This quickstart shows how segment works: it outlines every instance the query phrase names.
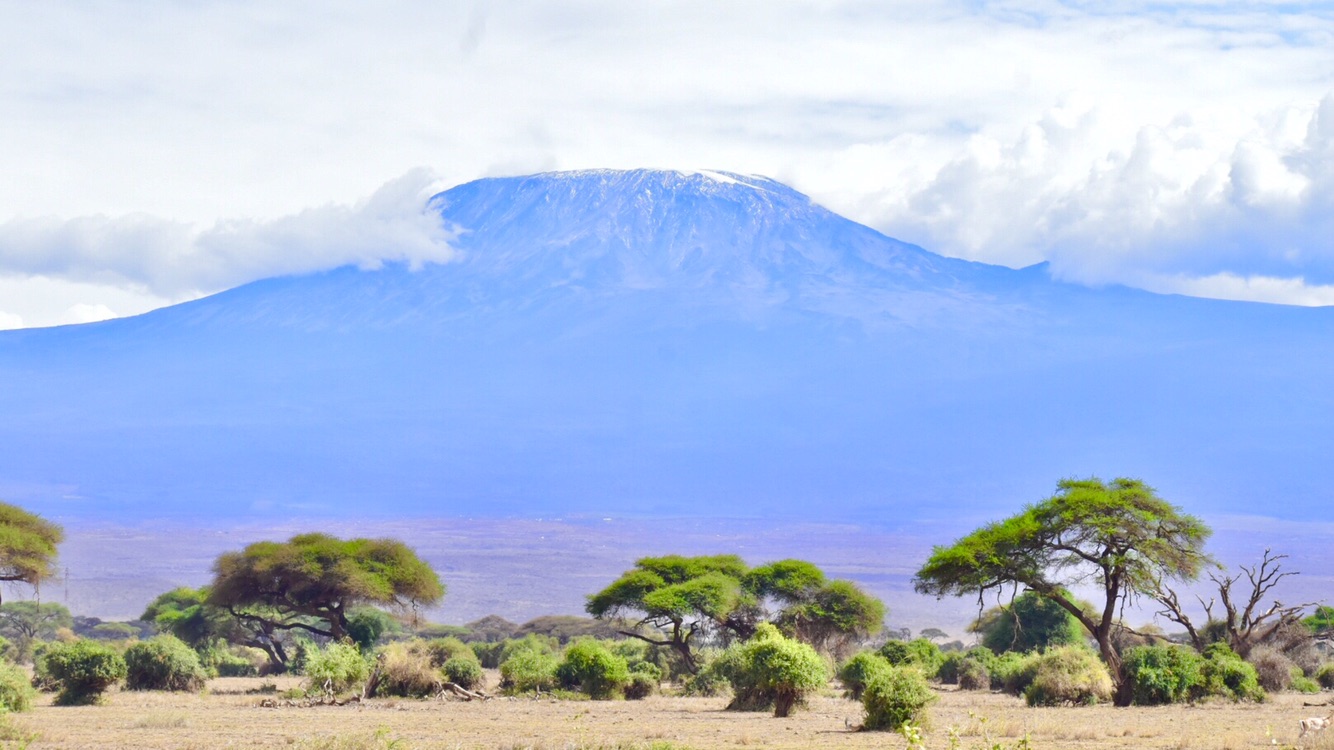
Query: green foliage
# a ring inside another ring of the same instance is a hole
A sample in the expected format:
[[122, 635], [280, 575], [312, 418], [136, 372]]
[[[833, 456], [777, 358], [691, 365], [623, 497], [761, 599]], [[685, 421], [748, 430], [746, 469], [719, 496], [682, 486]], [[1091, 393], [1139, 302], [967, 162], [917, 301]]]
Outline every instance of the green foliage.
[[920, 638], [910, 641], [888, 641], [876, 652], [893, 666], [915, 666], [928, 678], [934, 677], [946, 659], [939, 647], [929, 639]]
[[761, 624], [751, 640], [731, 646], [719, 659], [717, 669], [732, 685], [734, 699], [729, 708], [740, 710], [762, 710], [772, 706], [776, 717], [786, 717], [812, 692], [826, 685], [830, 677], [827, 665], [809, 645], [785, 638], [773, 625]]
[[692, 673], [696, 667], [691, 640], [694, 633], [706, 628], [728, 632], [734, 637], [748, 638], [763, 619], [770, 604], [779, 606], [772, 620], [795, 637], [831, 653], [845, 649], [848, 644], [879, 631], [884, 615], [884, 605], [847, 581], [827, 581], [817, 566], [801, 560], [784, 560], [750, 569], [735, 555], [691, 557], [673, 556], [639, 559], [633, 568], [601, 591], [590, 596], [585, 610], [596, 618], [631, 616], [666, 632], [670, 645]]
[[1027, 652], [1055, 646], [1081, 644], [1085, 637], [1085, 630], [1076, 618], [1052, 599], [1032, 591], [1025, 591], [1014, 599], [1010, 605], [989, 609], [969, 630], [981, 634], [981, 644], [996, 654], [1011, 651]]
[[1051, 649], [1036, 658], [1034, 678], [1024, 694], [1029, 706], [1090, 705], [1111, 699], [1113, 692], [1113, 681], [1106, 668], [1095, 653], [1082, 646], [1065, 646]]
[[18, 661], [29, 661], [32, 657], [33, 649], [37, 641], [52, 639], [60, 628], [70, 628], [73, 624], [73, 619], [67, 607], [57, 603], [42, 603], [34, 601], [13, 601], [0, 605], [0, 634], [11, 640]]
[[991, 673], [987, 666], [979, 660], [973, 659], [964, 659], [959, 666], [957, 683], [961, 690], [980, 691], [990, 690], [992, 684]]
[[1293, 675], [1291, 686], [1292, 691], [1307, 694], [1315, 694], [1321, 692], [1321, 685], [1315, 680], [1307, 677], [1302, 674], [1298, 673]]
[[79, 640], [69, 643], [54, 644], [41, 654], [42, 670], [59, 692], [55, 702], [60, 705], [78, 705], [99, 702], [103, 693], [126, 676], [126, 664], [121, 654], [109, 646], [90, 640]]
[[600, 642], [593, 639], [585, 639], [573, 643], [566, 649], [562, 663], [557, 668], [556, 676], [564, 687], [577, 689], [596, 700], [606, 700], [617, 696], [630, 681], [630, 673], [626, 660], [613, 652]]
[[61, 527], [16, 506], [0, 502], [0, 581], [19, 581], [36, 586], [55, 573], [56, 548], [63, 540], [63, 531]]
[[[1090, 633], [1097, 636], [1101, 652], [1110, 660], [1115, 652], [1112, 637], [1114, 617], [1127, 596], [1152, 592], [1163, 580], [1194, 580], [1209, 561], [1202, 546], [1212, 532], [1199, 520], [1158, 497], [1153, 489], [1136, 479], [1120, 478], [1108, 483], [1093, 477], [1086, 480], [1062, 479], [1056, 494], [1003, 521], [988, 524], [946, 547], [937, 547], [916, 575], [914, 586], [919, 593], [938, 595], [972, 595], [1015, 583], [1065, 604]], [[1104, 590], [1107, 599], [1094, 608], [1101, 616], [1081, 611], [1064, 587], [1079, 582]], [[1129, 703], [1129, 690], [1117, 691], [1118, 703]], [[1112, 675], [1121, 684], [1124, 674]]]
[[469, 658], [462, 656], [456, 656], [446, 661], [442, 666], [442, 670], [447, 680], [456, 684], [465, 689], [472, 690], [481, 686], [484, 678], [483, 668], [475, 657]]
[[1235, 700], [1248, 700], [1261, 702], [1266, 699], [1265, 691], [1261, 688], [1255, 667], [1245, 661], [1232, 650], [1226, 643], [1220, 641], [1209, 645], [1202, 654], [1205, 660], [1201, 668], [1202, 687], [1201, 691], [1202, 695], [1223, 697]]
[[1325, 689], [1334, 689], [1334, 663], [1327, 663], [1318, 668], [1315, 678], [1319, 685]]
[[845, 689], [845, 696], [854, 700], [860, 700], [865, 689], [866, 684], [874, 675], [886, 672], [892, 668], [891, 664], [883, 657], [874, 652], [866, 651], [855, 655], [838, 670], [837, 676], [843, 684]]
[[1303, 619], [1302, 622], [1313, 634], [1320, 634], [1329, 632], [1334, 630], [1334, 607], [1322, 605], [1317, 607], [1313, 614]]
[[355, 685], [365, 680], [369, 673], [369, 666], [357, 647], [343, 643], [331, 643], [321, 649], [314, 650], [307, 656], [304, 668], [308, 690], [321, 692], [335, 695], [349, 690]]
[[1202, 672], [1205, 659], [1192, 649], [1182, 646], [1155, 645], [1136, 647], [1128, 650], [1123, 656], [1123, 669], [1133, 685], [1134, 703], [1138, 705], [1159, 705], [1190, 701], [1201, 691], [1204, 679]]
[[443, 666], [451, 660], [456, 659], [468, 660], [481, 665], [478, 656], [472, 648], [457, 638], [450, 637], [432, 639], [425, 642], [425, 647], [429, 654], [433, 665], [438, 668]]
[[347, 617], [347, 636], [353, 640], [364, 652], [371, 650], [380, 640], [385, 633], [401, 630], [401, 626], [386, 613], [373, 607], [357, 607]]
[[222, 554], [214, 564], [214, 578], [207, 603], [217, 607], [239, 609], [274, 624], [287, 625], [305, 616], [328, 625], [324, 634], [337, 639], [349, 634], [346, 613], [357, 605], [435, 604], [444, 596], [444, 588], [435, 572], [402, 542], [390, 539], [341, 539], [318, 533], [295, 536], [286, 542], [257, 542], [240, 551]]
[[553, 689], [556, 685], [556, 670], [560, 663], [559, 659], [548, 649], [540, 648], [528, 648], [514, 651], [500, 664], [501, 679], [500, 688], [511, 694]]
[[36, 693], [25, 670], [13, 663], [0, 661], [0, 715], [11, 712], [22, 712], [30, 709]]
[[926, 678], [917, 668], [909, 667], [891, 667], [888, 671], [875, 674], [867, 684], [862, 696], [862, 702], [865, 713], [863, 727], [869, 730], [897, 730], [906, 724], [921, 726], [927, 722], [926, 708], [938, 698], [930, 689]]
[[432, 663], [432, 657], [422, 641], [390, 643], [377, 654], [377, 668], [379, 672], [379, 680], [375, 687], [375, 695], [418, 698], [433, 695], [440, 687], [440, 674]]
[[[961, 674], [969, 673], [970, 685], [978, 685], [981, 681], [980, 675], [976, 674], [978, 668], [987, 673], [986, 686], [990, 687], [999, 659], [995, 653], [985, 647], [975, 647], [967, 651], [956, 651], [945, 653], [942, 663], [935, 676], [944, 684], [960, 684]], [[986, 688], [970, 686], [964, 689], [986, 689]]]
[[169, 634], [163, 634], [146, 641], [133, 644], [124, 653], [126, 668], [126, 687], [131, 690], [159, 690], [197, 692], [203, 688], [206, 678], [205, 672], [195, 651], [179, 639]]
[[631, 671], [630, 676], [630, 682], [624, 687], [624, 697], [629, 700], [640, 700], [653, 694], [658, 689], [658, 680], [643, 672]]
[[1039, 654], [1035, 653], [1023, 654], [1016, 652], [1006, 652], [998, 657], [991, 669], [992, 685], [999, 684], [1004, 691], [1012, 695], [1023, 695], [1035, 678]]

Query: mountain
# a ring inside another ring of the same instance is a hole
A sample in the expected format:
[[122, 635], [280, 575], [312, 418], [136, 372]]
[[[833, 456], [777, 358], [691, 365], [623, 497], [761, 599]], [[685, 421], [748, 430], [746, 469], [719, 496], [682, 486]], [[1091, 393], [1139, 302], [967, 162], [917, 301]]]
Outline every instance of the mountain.
[[441, 193], [430, 204], [455, 231], [456, 261], [413, 269], [398, 265], [265, 280], [141, 316], [87, 325], [0, 333], [0, 496], [57, 518], [235, 518], [255, 516], [728, 516], [909, 525], [935, 520], [965, 525], [1044, 497], [1062, 476], [1141, 476], [1193, 512], [1323, 518], [1334, 422], [1334, 310], [1190, 299], [1117, 288], [1092, 289], [1054, 282], [1042, 266], [1015, 270], [941, 257], [836, 215], [773, 180], [718, 172], [640, 171], [573, 172], [478, 180]]

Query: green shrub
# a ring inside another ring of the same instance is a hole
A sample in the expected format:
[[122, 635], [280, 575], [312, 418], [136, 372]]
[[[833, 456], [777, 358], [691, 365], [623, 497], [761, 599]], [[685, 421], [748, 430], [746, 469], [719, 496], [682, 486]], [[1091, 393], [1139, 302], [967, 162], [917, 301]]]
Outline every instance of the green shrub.
[[655, 663], [646, 661], [630, 662], [629, 667], [631, 675], [640, 674], [645, 676], [652, 680], [655, 685], [660, 684], [665, 675], [663, 668]]
[[1329, 689], [1334, 689], [1334, 663], [1327, 663], [1318, 668], [1315, 678], [1318, 683], [1322, 688]]
[[935, 677], [945, 660], [945, 656], [934, 642], [924, 638], [920, 638], [910, 641], [888, 641], [876, 652], [893, 666], [917, 666], [927, 678]]
[[347, 631], [348, 635], [362, 651], [368, 651], [374, 647], [385, 633], [394, 629], [397, 624], [387, 613], [372, 607], [359, 607], [348, 616]]
[[1201, 668], [1202, 685], [1200, 692], [1202, 696], [1216, 696], [1239, 700], [1265, 701], [1266, 696], [1264, 690], [1260, 687], [1255, 667], [1241, 659], [1226, 643], [1219, 641], [1208, 646], [1203, 653], [1204, 663]]
[[307, 657], [304, 671], [307, 679], [307, 689], [335, 695], [349, 690], [355, 685], [365, 680], [369, 674], [369, 666], [356, 646], [340, 643], [330, 643], [324, 648], [311, 651]]
[[1110, 675], [1096, 654], [1083, 646], [1063, 646], [1050, 649], [1036, 659], [1034, 678], [1024, 694], [1029, 706], [1089, 705], [1108, 700], [1113, 696], [1113, 683]]
[[865, 713], [863, 727], [869, 730], [896, 730], [908, 723], [919, 726], [926, 724], [926, 708], [937, 699], [923, 674], [916, 667], [892, 667], [887, 671], [874, 674], [866, 686], [862, 696], [862, 702]]
[[1291, 689], [1296, 692], [1308, 694], [1320, 693], [1321, 689], [1320, 685], [1313, 679], [1298, 674], [1293, 677], [1291, 685]]
[[990, 690], [992, 684], [990, 671], [982, 661], [970, 658], [966, 658], [960, 662], [958, 666], [957, 683], [961, 690], [978, 691]]
[[1016, 652], [1006, 652], [998, 657], [991, 671], [992, 686], [999, 684], [1002, 690], [1012, 695], [1022, 695], [1028, 688], [1036, 675], [1037, 661], [1039, 657], [1038, 653], [1024, 654]]
[[504, 641], [492, 642], [473, 641], [467, 644], [474, 653], [483, 668], [493, 669], [498, 668], [501, 662], [501, 655], [505, 645]]
[[241, 654], [231, 650], [221, 650], [212, 656], [212, 669], [218, 677], [250, 677], [258, 675], [261, 669], [250, 656]]
[[452, 659], [467, 659], [476, 663], [481, 667], [481, 662], [474, 649], [456, 637], [445, 637], [428, 640], [424, 642], [424, 647], [428, 651], [433, 666], [439, 669]]
[[624, 687], [630, 680], [629, 668], [624, 658], [615, 654], [599, 641], [592, 639], [584, 639], [571, 644], [565, 651], [564, 659], [557, 669], [557, 678], [564, 687], [580, 690], [595, 700], [605, 700], [619, 695]]
[[772, 706], [776, 717], [787, 717], [812, 692], [826, 685], [830, 677], [828, 667], [811, 646], [784, 637], [773, 625], [761, 624], [751, 640], [733, 645], [717, 660], [716, 668], [731, 684], [735, 698], [728, 708], [736, 710], [763, 710]]
[[1181, 646], [1156, 645], [1135, 647], [1126, 651], [1123, 657], [1123, 668], [1127, 677], [1133, 683], [1133, 702], [1138, 705], [1160, 705], [1189, 701], [1197, 695], [1203, 683], [1202, 671], [1204, 659], [1192, 649]]
[[5, 661], [0, 661], [0, 715], [10, 712], [22, 712], [30, 709], [36, 693], [25, 670], [13, 663]]
[[958, 684], [960, 667], [965, 660], [980, 664], [988, 673], [988, 683], [990, 683], [996, 667], [999, 662], [999, 657], [989, 649], [982, 647], [975, 647], [966, 651], [959, 650], [946, 653], [942, 651], [943, 657], [942, 663], [935, 676], [944, 684]]
[[425, 697], [435, 694], [441, 687], [440, 674], [433, 665], [431, 655], [420, 641], [403, 643], [391, 643], [380, 650], [376, 658], [379, 679], [375, 687], [375, 695], [415, 698]]
[[892, 668], [889, 662], [877, 653], [870, 651], [865, 651], [855, 655], [839, 669], [837, 676], [843, 684], [845, 689], [845, 696], [854, 700], [861, 700], [866, 684], [872, 676], [886, 672]]
[[55, 701], [59, 705], [79, 705], [99, 702], [104, 692], [126, 677], [126, 663], [122, 656], [110, 646], [92, 640], [79, 640], [69, 643], [54, 644], [43, 653], [42, 658], [45, 673], [59, 691]]
[[518, 693], [553, 689], [556, 685], [556, 670], [560, 662], [554, 654], [544, 648], [529, 648], [514, 651], [500, 666], [501, 678], [500, 688], [511, 693]]
[[483, 670], [476, 658], [468, 658], [459, 656], [450, 659], [443, 665], [442, 670], [447, 680], [467, 690], [474, 690], [482, 686], [484, 675]]
[[502, 665], [518, 653], [526, 651], [536, 651], [547, 654], [555, 654], [559, 648], [559, 643], [555, 638], [534, 634], [528, 634], [522, 638], [507, 640], [501, 648], [498, 664]]
[[658, 680], [641, 671], [630, 671], [630, 682], [624, 687], [624, 697], [629, 700], [639, 700], [648, 697], [658, 688]]
[[131, 690], [157, 690], [197, 692], [203, 689], [206, 676], [197, 653], [178, 638], [169, 634], [163, 634], [146, 641], [136, 643], [127, 648], [124, 654], [126, 669], [126, 687]]

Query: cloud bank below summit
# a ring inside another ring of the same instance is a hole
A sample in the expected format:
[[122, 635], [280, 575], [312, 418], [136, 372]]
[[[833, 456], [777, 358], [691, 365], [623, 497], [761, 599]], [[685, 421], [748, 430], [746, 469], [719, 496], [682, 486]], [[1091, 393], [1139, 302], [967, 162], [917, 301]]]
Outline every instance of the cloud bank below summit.
[[227, 4], [7, 5], [0, 13], [0, 139], [0, 167], [10, 179], [0, 186], [0, 324], [51, 322], [37, 303], [126, 313], [257, 278], [262, 274], [357, 263], [416, 256], [434, 260], [440, 246], [429, 223], [403, 222], [385, 236], [405, 246], [347, 240], [342, 217], [386, 179], [426, 163], [439, 170], [443, 186], [481, 176], [591, 167], [714, 168], [773, 176], [840, 213], [938, 253], [1015, 266], [1046, 260], [1058, 277], [1087, 284], [1122, 283], [1158, 291], [1302, 304], [1334, 304], [1334, 55], [1334, 16], [1323, 4], [1146, 3], [966, 2], [713, 4], [505, 2], [481, 4], [342, 3], [270, 5], [244, 0]]

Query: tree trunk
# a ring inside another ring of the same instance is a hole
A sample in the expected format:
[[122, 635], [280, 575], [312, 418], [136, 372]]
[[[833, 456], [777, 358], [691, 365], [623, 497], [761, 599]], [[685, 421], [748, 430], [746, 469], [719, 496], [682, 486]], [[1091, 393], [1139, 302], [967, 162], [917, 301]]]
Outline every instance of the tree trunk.
[[1113, 706], [1126, 707], [1132, 705], [1134, 685], [1125, 673], [1121, 657], [1112, 644], [1109, 632], [1101, 634], [1098, 639], [1101, 655], [1114, 684]]

